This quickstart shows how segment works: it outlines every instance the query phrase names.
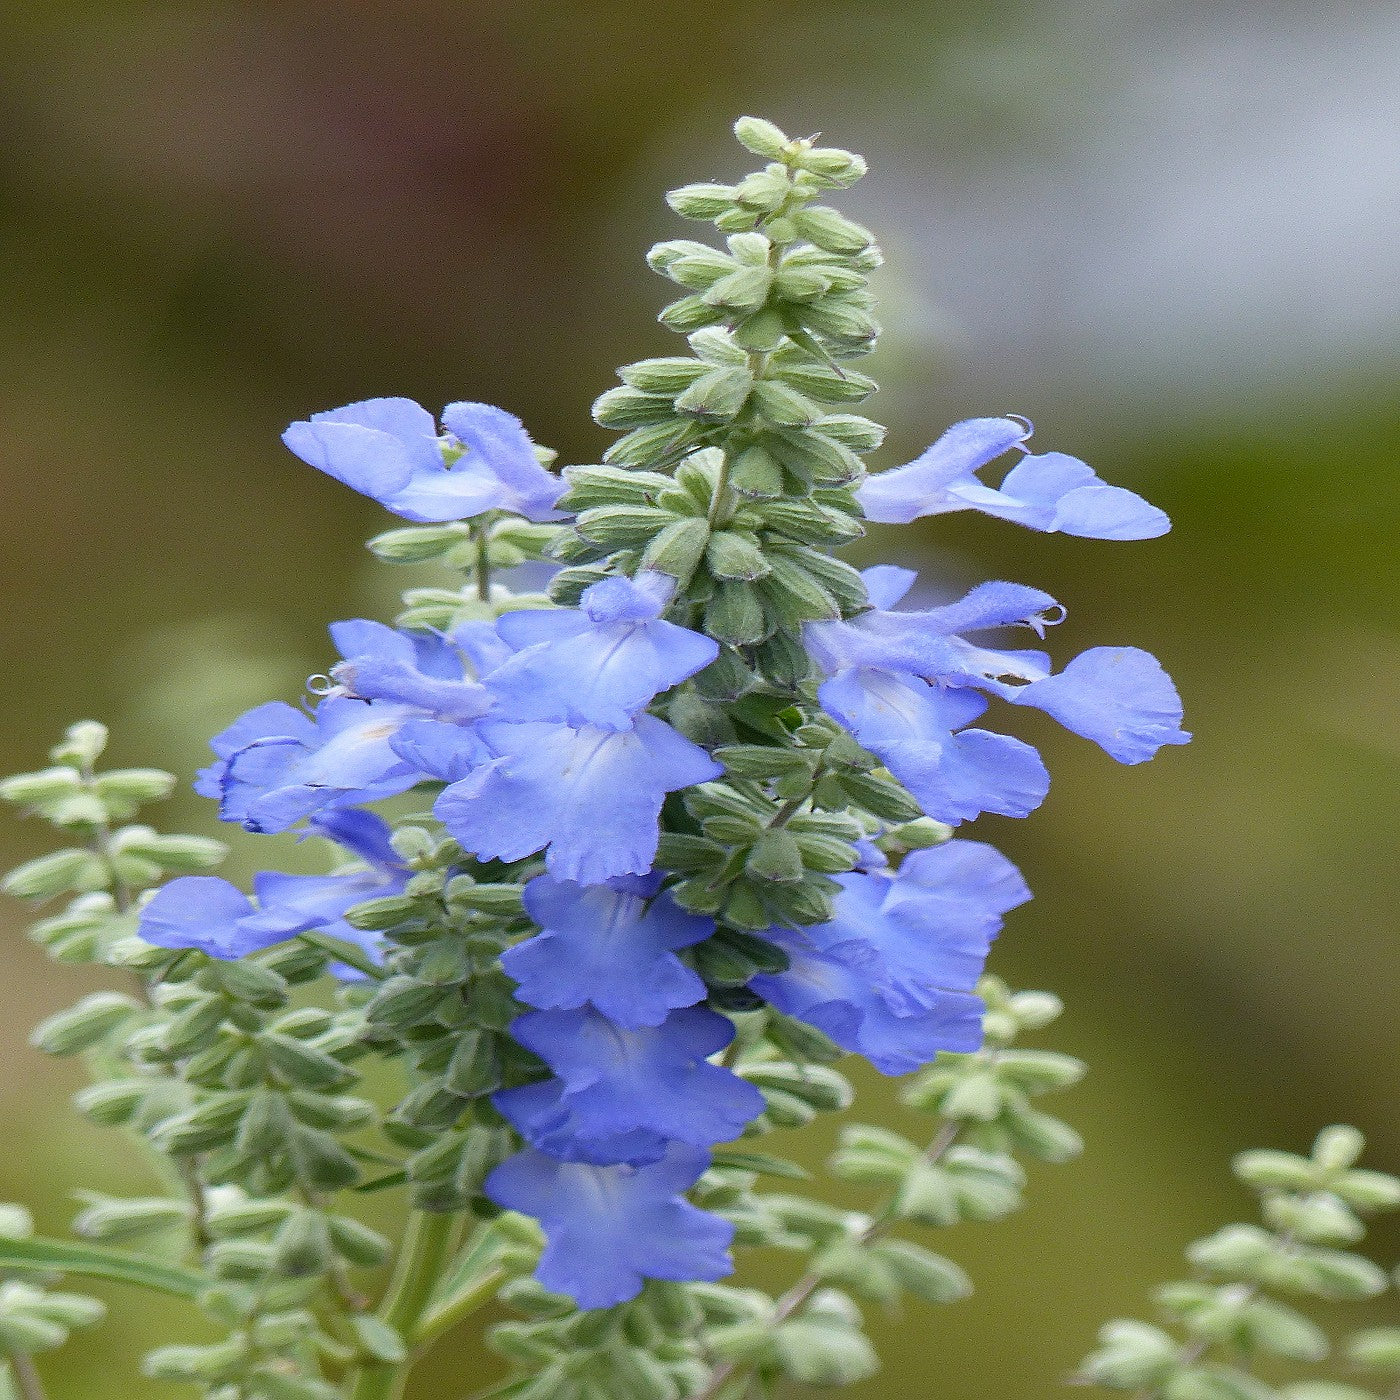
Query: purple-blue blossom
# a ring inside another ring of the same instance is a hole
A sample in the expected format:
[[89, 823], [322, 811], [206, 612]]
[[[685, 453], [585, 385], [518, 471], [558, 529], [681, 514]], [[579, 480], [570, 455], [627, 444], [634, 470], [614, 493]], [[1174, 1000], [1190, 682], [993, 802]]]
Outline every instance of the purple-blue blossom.
[[658, 1026], [673, 1009], [694, 1005], [707, 995], [704, 981], [678, 958], [675, 951], [698, 943], [714, 931], [714, 921], [682, 911], [667, 892], [659, 894], [660, 876], [625, 876], [597, 885], [583, 885], [544, 874], [529, 882], [524, 891], [525, 910], [541, 931], [504, 952], [500, 965], [518, 984], [517, 999], [540, 1009], [574, 1010], [591, 1004], [620, 1027]]
[[1022, 817], [1039, 804], [1048, 789], [1048, 775], [1034, 750], [1016, 739], [966, 727], [986, 710], [985, 690], [1015, 704], [1039, 707], [1125, 764], [1146, 761], [1164, 745], [1187, 743], [1190, 736], [1180, 728], [1183, 708], [1169, 677], [1149, 654], [1134, 648], [1095, 648], [1083, 653], [1056, 676], [1044, 651], [991, 649], [968, 641], [962, 633], [1025, 625], [1040, 635], [1064, 613], [1050, 595], [1018, 584], [984, 583], [951, 605], [915, 612], [890, 611], [914, 581], [913, 571], [881, 566], [863, 574], [874, 608], [849, 621], [809, 623], [803, 633], [815, 663], [829, 677], [818, 691], [823, 707], [890, 768], [932, 817], [955, 824], [986, 811]]
[[[956, 423], [914, 462], [868, 477], [856, 493], [868, 519], [882, 523], [907, 523], [917, 518], [970, 509], [1045, 531], [1099, 539], [1132, 540], [1158, 537], [1170, 529], [1167, 515], [1131, 491], [1104, 483], [1084, 461], [1062, 453], [1030, 454], [1025, 444], [1032, 434], [1029, 423], [1015, 418], [978, 418]], [[988, 487], [976, 474], [1012, 449], [1026, 454], [1008, 471], [999, 488]]]
[[321, 876], [262, 872], [253, 877], [255, 903], [224, 878], [208, 876], [182, 876], [164, 885], [141, 910], [137, 932], [145, 941], [164, 948], [194, 948], [218, 959], [233, 960], [315, 929], [375, 953], [377, 939], [354, 928], [343, 916], [349, 908], [365, 900], [401, 892], [410, 874], [389, 843], [389, 827], [376, 815], [356, 809], [313, 816], [308, 832], [334, 841], [362, 859], [364, 867]]
[[419, 712], [409, 706], [366, 702], [333, 693], [320, 702], [313, 716], [282, 702], [270, 702], [249, 711], [211, 741], [217, 761], [198, 774], [195, 791], [218, 800], [221, 820], [237, 822], [253, 832], [280, 832], [325, 807], [364, 803], [404, 792], [418, 781], [418, 773], [395, 752], [390, 741], [404, 722]]
[[548, 1289], [572, 1297], [581, 1309], [611, 1308], [638, 1295], [646, 1278], [676, 1281], [714, 1281], [733, 1272], [728, 1250], [734, 1234], [733, 1224], [687, 1203], [682, 1195], [706, 1169], [709, 1159], [705, 1150], [676, 1143], [663, 1159], [650, 1164], [602, 1166], [562, 1161], [530, 1148], [497, 1167], [486, 1180], [485, 1194], [499, 1206], [538, 1218], [547, 1240], [535, 1277]]
[[[582, 1139], [610, 1139], [640, 1131], [695, 1145], [706, 1145], [738, 1138], [746, 1124], [764, 1111], [764, 1098], [754, 1086], [722, 1067], [706, 1062], [733, 1040], [734, 1026], [728, 1019], [703, 1007], [674, 1010], [660, 1025], [629, 1029], [618, 1026], [596, 1010], [532, 1011], [514, 1020], [510, 1029], [513, 1038], [544, 1060], [561, 1084], [557, 1105], [519, 1126], [540, 1147], [567, 1122], [568, 1136]], [[497, 1093], [494, 1103], [511, 1117], [513, 1089]]]
[[313, 415], [310, 420], [291, 424], [282, 440], [299, 458], [407, 519], [420, 522], [444, 522], [469, 518], [500, 508], [540, 521], [562, 518], [554, 508], [565, 484], [541, 466], [520, 420], [500, 408], [478, 403], [453, 403], [443, 410], [443, 435], [428, 411], [407, 398], [380, 398]]
[[476, 732], [493, 757], [447, 788], [437, 799], [434, 812], [464, 848], [483, 859], [517, 860], [544, 849], [549, 872], [559, 878], [594, 885], [620, 875], [648, 873], [659, 843], [658, 821], [665, 794], [719, 777], [723, 770], [705, 751], [653, 716], [642, 713], [625, 732], [547, 722], [513, 724], [491, 720], [479, 722]]
[[814, 1025], [847, 1051], [861, 1055], [885, 1075], [907, 1074], [931, 1062], [940, 1051], [971, 1052], [981, 1047], [983, 1003], [975, 994], [954, 991], [929, 993], [925, 1008], [903, 1014], [892, 1010], [886, 998], [872, 985], [866, 971], [844, 960], [836, 951], [819, 948], [810, 930], [769, 929], [764, 936], [787, 954], [790, 966], [782, 973], [758, 975], [749, 986], [779, 1010]]
[[842, 886], [831, 921], [808, 931], [815, 945], [859, 971], [896, 1014], [911, 1014], [934, 1007], [943, 991], [971, 991], [982, 974], [991, 942], [1002, 928], [1003, 915], [1032, 897], [1016, 866], [987, 843], [957, 839], [909, 854], [894, 873], [849, 873], [835, 877]]
[[578, 609], [514, 610], [501, 615], [496, 627], [500, 636], [516, 653], [489, 674], [489, 684], [513, 721], [559, 720], [577, 727], [592, 725], [615, 730], [629, 729], [634, 716], [656, 696], [695, 674], [715, 659], [720, 648], [713, 639], [661, 619], [676, 583], [667, 575], [647, 570], [634, 579], [615, 577], [594, 584], [583, 593]]

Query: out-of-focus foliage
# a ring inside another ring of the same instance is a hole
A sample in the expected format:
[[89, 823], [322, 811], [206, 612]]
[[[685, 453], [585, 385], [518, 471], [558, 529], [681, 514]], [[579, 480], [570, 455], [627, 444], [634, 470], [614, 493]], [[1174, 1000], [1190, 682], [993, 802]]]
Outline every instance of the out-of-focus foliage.
[[[603, 449], [585, 410], [619, 362], [662, 351], [662, 284], [637, 283], [636, 256], [675, 227], [654, 192], [695, 174], [696, 142], [715, 132], [714, 176], [732, 175], [724, 130], [740, 110], [764, 110], [795, 132], [826, 122], [872, 161], [852, 214], [877, 226], [924, 314], [893, 323], [877, 369], [891, 439], [876, 465], [904, 461], [956, 417], [1015, 409], [1172, 514], [1174, 533], [1151, 547], [1081, 546], [962, 518], [939, 528], [959, 553], [914, 560], [957, 585], [991, 575], [1044, 586], [1077, 613], [1084, 644], [1134, 641], [1170, 659], [1197, 737], [1190, 749], [1106, 784], [1102, 756], [1027, 718], [1058, 777], [1043, 822], [992, 822], [987, 836], [1036, 873], [1036, 903], [1013, 919], [992, 964], [1009, 982], [1057, 988], [1074, 1008], [1059, 1044], [1094, 1065], [1071, 1115], [1088, 1142], [1082, 1160], [1034, 1181], [1035, 1209], [956, 1241], [979, 1292], [920, 1329], [876, 1323], [885, 1372], [853, 1393], [877, 1397], [985, 1397], [988, 1341], [1013, 1312], [1019, 1345], [995, 1348], [998, 1395], [1038, 1397], [1083, 1354], [1097, 1326], [1174, 1270], [1180, 1245], [1235, 1209], [1216, 1163], [1257, 1141], [1304, 1146], [1319, 1121], [1363, 1124], [1379, 1168], [1400, 1162], [1393, 1009], [1400, 994], [1393, 873], [1400, 649], [1393, 525], [1400, 502], [1395, 189], [1383, 174], [1400, 125], [1396, 97], [1372, 76], [1400, 30], [1397, 5], [1028, 3], [669, 7], [592, 0], [550, 9], [439, 2], [413, 6], [45, 6], [11, 18], [1, 66], [0, 326], [3, 648], [9, 686], [0, 772], [27, 766], [57, 716], [92, 712], [118, 723], [121, 762], [193, 770], [208, 732], [325, 663], [321, 618], [389, 611], [387, 570], [355, 565], [357, 545], [384, 517], [289, 458], [276, 433], [310, 409], [383, 392], [503, 403], [573, 462]], [[102, 1139], [51, 1109], [75, 1081], [22, 1048], [24, 1027], [71, 999], [9, 912], [0, 1040], [7, 1113], [24, 1150], [0, 1161], [0, 1198], [36, 1201], [43, 1230], [71, 1214], [52, 1183], [82, 1178]], [[99, 1394], [115, 1353], [161, 1337], [157, 1310], [105, 1292], [112, 1314], [54, 1358], [55, 1396]], [[456, 1397], [477, 1385], [477, 1360], [451, 1353], [424, 1370], [418, 1397]], [[862, 1116], [914, 1132], [891, 1088], [861, 1083]], [[0, 866], [42, 850], [44, 833], [9, 827]], [[114, 1192], [146, 1189], [135, 1157], [107, 1177]], [[1373, 1232], [1376, 1258], [1400, 1254], [1393, 1223]], [[620, 164], [642, 128], [658, 134], [640, 162]], [[180, 824], [212, 819], [190, 802]]]

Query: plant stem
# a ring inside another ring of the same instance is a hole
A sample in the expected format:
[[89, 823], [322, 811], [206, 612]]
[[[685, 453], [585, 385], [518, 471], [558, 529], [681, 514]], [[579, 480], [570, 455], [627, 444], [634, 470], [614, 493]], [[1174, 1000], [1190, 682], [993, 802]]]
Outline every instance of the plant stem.
[[483, 602], [490, 602], [490, 570], [488, 552], [489, 535], [486, 526], [474, 522], [470, 528], [475, 540], [476, 547], [475, 558], [475, 578], [478, 599]]
[[506, 1271], [498, 1267], [489, 1271], [469, 1290], [459, 1294], [448, 1303], [424, 1313], [410, 1341], [412, 1346], [425, 1346], [456, 1325], [466, 1317], [492, 1299], [507, 1276]]
[[[410, 1217], [395, 1271], [378, 1315], [407, 1341], [412, 1338], [444, 1269], [456, 1228], [456, 1219], [451, 1213], [415, 1211]], [[352, 1400], [400, 1400], [413, 1362], [412, 1356], [399, 1363], [371, 1361], [362, 1366], [351, 1393]]]
[[10, 1365], [22, 1400], [46, 1400], [46, 1394], [32, 1357], [21, 1354], [10, 1357]]
[[[776, 1327], [789, 1318], [824, 1281], [818, 1274], [808, 1272], [777, 1300], [769, 1326]], [[855, 1238], [859, 1246], [871, 1244], [883, 1236], [897, 1220], [896, 1199], [893, 1195], [867, 1227]], [[695, 1394], [691, 1400], [715, 1400], [740, 1370], [740, 1362], [730, 1361], [722, 1364], [713, 1372], [705, 1388]], [[937, 1162], [954, 1142], [962, 1128], [960, 1122], [948, 1121], [943, 1123], [923, 1154], [923, 1160], [930, 1164]]]

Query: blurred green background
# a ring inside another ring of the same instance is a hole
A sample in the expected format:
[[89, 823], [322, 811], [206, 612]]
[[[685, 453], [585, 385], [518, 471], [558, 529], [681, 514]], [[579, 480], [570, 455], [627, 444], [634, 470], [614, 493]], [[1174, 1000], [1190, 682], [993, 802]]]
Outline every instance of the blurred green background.
[[[955, 418], [1014, 410], [1034, 417], [1041, 447], [1073, 451], [1171, 511], [1172, 535], [1134, 546], [1046, 537], [965, 516], [871, 538], [865, 555], [916, 561], [953, 586], [999, 576], [1047, 587], [1070, 607], [1057, 647], [1134, 642], [1160, 655], [1183, 691], [1196, 742], [1129, 771], [1032, 714], [1018, 731], [1044, 746], [1056, 784], [1034, 820], [978, 824], [1023, 866], [1038, 899], [1011, 919], [992, 966], [1014, 983], [1058, 990], [1070, 1007], [1050, 1042], [1090, 1060], [1091, 1078], [1057, 1105], [1088, 1139], [1081, 1162], [1035, 1174], [1030, 1211], [936, 1239], [977, 1281], [971, 1302], [876, 1323], [887, 1369], [860, 1396], [1015, 1400], [1052, 1393], [1107, 1315], [1145, 1308], [1148, 1287], [1177, 1272], [1181, 1244], [1245, 1208], [1225, 1162], [1252, 1143], [1302, 1148], [1326, 1121], [1353, 1120], [1370, 1134], [1374, 1165], [1400, 1169], [1394, 866], [1400, 745], [1397, 585], [1400, 143], [1400, 4], [1098, 0], [741, 4], [521, 3], [76, 5], [7, 6], [0, 66], [0, 451], [5, 715], [0, 770], [36, 766], [64, 723], [89, 714], [114, 725], [116, 759], [193, 770], [207, 735], [250, 702], [296, 692], [325, 662], [328, 619], [389, 613], [402, 579], [359, 547], [387, 518], [283, 452], [277, 433], [306, 412], [377, 394], [500, 402], [570, 461], [595, 461], [606, 440], [587, 410], [618, 364], [668, 346], [654, 318], [667, 293], [641, 261], [653, 239], [683, 233], [660, 199], [670, 185], [743, 173], [727, 124], [745, 110], [867, 153], [874, 173], [843, 202], [886, 246], [877, 414], [893, 429], [877, 466], [905, 461]], [[73, 1184], [142, 1190], [140, 1166], [62, 1108], [79, 1072], [28, 1050], [27, 1028], [84, 986], [21, 938], [24, 910], [8, 906], [0, 994], [1, 1198], [30, 1201], [48, 1230], [66, 1227]], [[172, 1325], [157, 1306], [113, 1294], [114, 1318], [46, 1363], [55, 1400], [166, 1394], [121, 1368]], [[452, 1340], [424, 1373], [414, 1400], [458, 1400], [496, 1369], [469, 1339]], [[5, 819], [0, 865], [43, 850], [45, 832]], [[864, 1075], [864, 1114], [900, 1121], [890, 1086]], [[169, 817], [212, 831], [206, 806], [184, 795]], [[1400, 1257], [1400, 1232], [1376, 1232], [1379, 1258]], [[762, 1277], [781, 1284], [793, 1260], [774, 1258]]]

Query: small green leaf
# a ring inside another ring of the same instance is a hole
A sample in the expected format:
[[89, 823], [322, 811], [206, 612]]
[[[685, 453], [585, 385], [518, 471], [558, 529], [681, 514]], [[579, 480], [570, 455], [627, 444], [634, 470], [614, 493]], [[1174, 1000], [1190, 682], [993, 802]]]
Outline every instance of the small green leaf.
[[206, 1276], [193, 1270], [94, 1245], [31, 1238], [22, 1240], [0, 1239], [0, 1268], [25, 1269], [110, 1279], [186, 1298], [196, 1298], [212, 1282]]

